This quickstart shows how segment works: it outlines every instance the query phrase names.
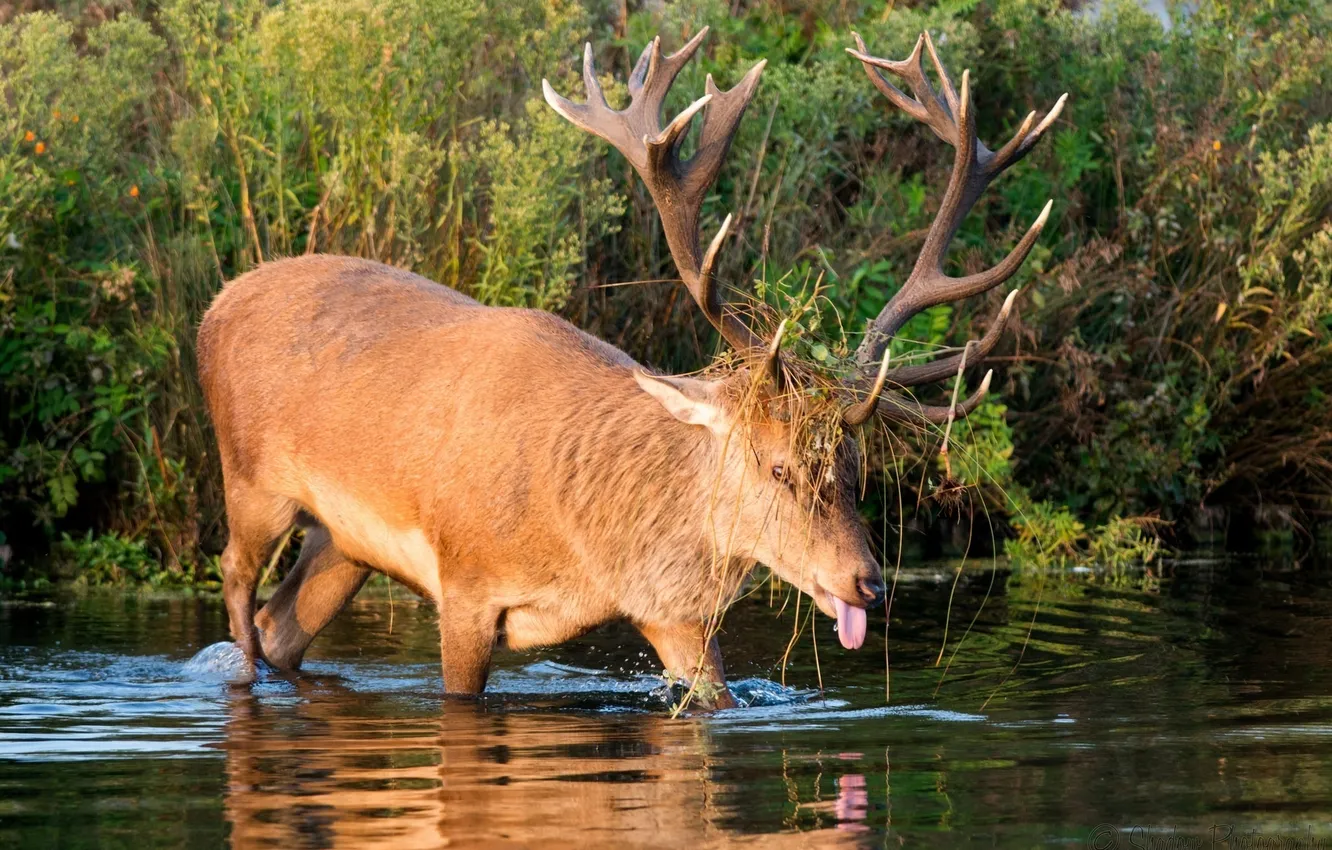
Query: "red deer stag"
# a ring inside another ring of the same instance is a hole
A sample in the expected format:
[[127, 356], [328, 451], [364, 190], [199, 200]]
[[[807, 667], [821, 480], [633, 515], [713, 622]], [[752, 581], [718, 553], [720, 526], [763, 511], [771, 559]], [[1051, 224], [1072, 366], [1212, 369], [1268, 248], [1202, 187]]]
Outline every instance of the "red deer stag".
[[[1047, 218], [1044, 213], [1005, 261], [985, 273], [952, 279], [941, 271], [947, 245], [970, 206], [993, 177], [1028, 152], [1058, 113], [1058, 106], [1033, 130], [1031, 118], [997, 154], [976, 140], [967, 75], [956, 93], [925, 36], [905, 63], [855, 54], [888, 98], [958, 149], [952, 178], [915, 269], [860, 345], [856, 379], [824, 382], [839, 402], [811, 412], [804, 387], [817, 373], [783, 361], [781, 331], [768, 343], [719, 298], [712, 270], [731, 219], [702, 251], [699, 212], [762, 73], [762, 61], [731, 91], [720, 92], [709, 77], [706, 94], [663, 128], [659, 118], [667, 91], [706, 35], [705, 29], [674, 55], [663, 56], [657, 39], [644, 50], [630, 77], [628, 108], [613, 111], [602, 96], [588, 47], [583, 61], [588, 103], [574, 105], [543, 84], [548, 103], [571, 122], [611, 142], [631, 162], [655, 200], [679, 275], [706, 317], [737, 353], [736, 365], [713, 379], [656, 376], [619, 350], [546, 312], [488, 307], [409, 272], [359, 259], [315, 255], [268, 263], [228, 284], [205, 316], [198, 338], [201, 375], [223, 463], [230, 538], [221, 562], [231, 631], [248, 657], [295, 669], [312, 639], [376, 569], [437, 604], [445, 691], [467, 695], [483, 690], [496, 641], [518, 648], [563, 642], [615, 618], [635, 624], [673, 675], [717, 684], [715, 706], [731, 707], [715, 635], [719, 617], [759, 561], [806, 594], [836, 623], [843, 646], [858, 648], [866, 635], [865, 607], [880, 604], [886, 588], [855, 508], [860, 472], [854, 429], [871, 419], [935, 423], [973, 410], [989, 383], [956, 407], [921, 406], [900, 390], [950, 376], [987, 353], [1003, 331], [1012, 295], [983, 339], [964, 352], [928, 363], [887, 369], [886, 345], [909, 317], [928, 306], [983, 292], [1013, 275]], [[256, 619], [255, 592], [259, 570], [285, 532], [297, 521], [308, 528], [297, 564]], [[923, 75], [921, 45], [927, 46], [942, 83], [942, 99]], [[681, 159], [680, 142], [702, 111], [695, 155]], [[880, 67], [907, 81], [912, 99], [880, 77]]]

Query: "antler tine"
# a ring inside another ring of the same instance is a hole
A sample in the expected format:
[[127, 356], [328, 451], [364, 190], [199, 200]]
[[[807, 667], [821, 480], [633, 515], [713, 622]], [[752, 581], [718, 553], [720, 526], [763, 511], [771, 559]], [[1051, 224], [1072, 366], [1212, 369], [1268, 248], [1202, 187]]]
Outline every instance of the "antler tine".
[[735, 317], [726, 315], [714, 281], [713, 270], [718, 252], [722, 243], [728, 235], [733, 216], [728, 214], [709, 245], [693, 284], [686, 280], [686, 285], [708, 319], [731, 345], [741, 351], [761, 345], [763, 341], [754, 334]]
[[[846, 407], [842, 414], [843, 421], [851, 427], [862, 425], [877, 412], [888, 420], [943, 423], [947, 418], [949, 408], [923, 405], [896, 391], [888, 391], [884, 398], [885, 383], [888, 383], [890, 352], [885, 352], [879, 371], [873, 384], [865, 398]], [[985, 358], [1002, 334], [1009, 311], [1019, 291], [1015, 290], [1010, 293], [993, 326], [980, 341], [972, 340], [965, 344], [962, 351], [949, 357], [916, 366], [903, 367], [892, 371], [894, 385], [903, 389], [939, 380], [954, 375], [968, 363]], [[957, 415], [965, 416], [975, 408], [983, 398], [989, 387], [991, 371], [983, 381], [981, 389], [957, 408]]]
[[879, 370], [874, 383], [864, 399], [848, 406], [842, 412], [842, 418], [845, 424], [854, 427], [864, 424], [877, 410], [880, 397], [883, 391], [886, 380], [891, 355], [890, 351], [885, 351]]
[[608, 107], [602, 88], [595, 73], [594, 54], [591, 43], [587, 42], [584, 46], [583, 65], [583, 79], [588, 100], [587, 108], [592, 109], [604, 109]]
[[979, 388], [965, 400], [952, 407], [947, 406], [924, 405], [898, 393], [885, 392], [881, 397], [876, 411], [879, 417], [887, 421], [897, 421], [920, 425], [931, 424], [941, 424], [947, 421], [951, 412], [955, 419], [964, 418], [976, 409], [988, 393], [994, 370], [988, 370]]
[[646, 47], [630, 77], [629, 88], [631, 98], [637, 98], [641, 92], [660, 107], [679, 73], [695, 54], [711, 29], [705, 26], [681, 48], [667, 57], [661, 57], [660, 37], [655, 37]]
[[[931, 37], [926, 30], [922, 36], [934, 67], [943, 87], [946, 100], [950, 110], [956, 115], [959, 107], [959, 99], [958, 94], [953, 85], [950, 77], [944, 68], [939, 58]], [[925, 77], [922, 71], [921, 76]]]
[[766, 375], [772, 382], [777, 389], [783, 388], [784, 378], [780, 353], [781, 346], [789, 320], [783, 319], [780, 323], [768, 348], [764, 363], [764, 370]]
[[[898, 62], [868, 55], [863, 40], [856, 34], [857, 50], [847, 50], [863, 64], [872, 82], [896, 105], [956, 148], [953, 169], [941, 205], [907, 281], [872, 322], [856, 354], [859, 375], [855, 383], [862, 387], [870, 384], [869, 370], [878, 364], [891, 339], [914, 314], [935, 305], [980, 294], [1012, 278], [1030, 252], [1049, 217], [1050, 202], [1006, 258], [989, 270], [956, 279], [943, 273], [948, 247], [966, 215], [996, 176], [1027, 154], [1059, 116], [1067, 98], [1065, 94], [1037, 125], [1035, 113], [1028, 115], [1010, 141], [996, 153], [977, 138], [969, 72], [964, 72], [959, 93], [955, 90], [928, 34], [923, 32], [909, 58]], [[1016, 293], [1011, 293], [989, 331], [979, 342], [969, 342], [963, 353], [934, 362], [901, 367], [887, 372], [888, 386], [909, 387], [946, 377], [956, 370], [964, 353], [971, 364], [987, 355], [1002, 334]], [[937, 411], [886, 394], [878, 411], [890, 419], [930, 417]], [[941, 84], [942, 98], [932, 89], [923, 69], [923, 53], [928, 53]], [[914, 99], [891, 84], [878, 69], [886, 70], [912, 87]], [[977, 396], [958, 407], [969, 411], [967, 404], [981, 400]], [[949, 409], [939, 408], [945, 418]]]
[[686, 181], [694, 183], [712, 182], [723, 163], [740, 122], [749, 103], [757, 90], [758, 83], [767, 63], [765, 59], [759, 61], [736, 86], [727, 91], [720, 90], [710, 74], [705, 79], [705, 95], [711, 98], [708, 109], [704, 117], [695, 154], [687, 165]]
[[[704, 198], [716, 178], [744, 112], [754, 94], [765, 62], [760, 62], [731, 91], [721, 92], [709, 77], [704, 96], [695, 101], [662, 129], [661, 112], [666, 96], [679, 73], [696, 52], [709, 31], [705, 26], [678, 51], [663, 58], [659, 38], [654, 38], [644, 49], [629, 77], [630, 104], [622, 111], [609, 108], [596, 80], [590, 44], [584, 50], [584, 79], [589, 101], [581, 106], [559, 96], [545, 79], [542, 87], [548, 104], [573, 124], [610, 142], [627, 158], [647, 187], [659, 211], [669, 247], [682, 280], [710, 322], [732, 346], [742, 352], [766, 350], [766, 341], [754, 334], [737, 315], [725, 309], [714, 286], [713, 271], [717, 252], [730, 227], [730, 216], [703, 253], [698, 230], [698, 220]], [[705, 108], [697, 151], [689, 160], [680, 160], [680, 145], [695, 117]]]
[[943, 300], [958, 300], [988, 291], [1009, 279], [1019, 269], [1034, 246], [1049, 217], [1053, 201], [1049, 199], [1042, 211], [1019, 242], [1002, 261], [990, 269], [971, 275], [959, 278], [950, 278], [940, 275], [943, 280], [940, 289], [946, 296]]
[[643, 142], [647, 151], [649, 167], [657, 170], [669, 168], [676, 157], [678, 144], [687, 131], [694, 116], [712, 101], [712, 95], [706, 94], [685, 109], [663, 130], [654, 138], [644, 137]]
[[1036, 111], [1030, 112], [1019, 129], [1005, 146], [995, 153], [988, 170], [996, 174], [1017, 162], [1033, 149], [1061, 113], [1067, 101], [1068, 94], [1064, 92], [1034, 130], [1030, 126], [1035, 119]]
[[[930, 54], [935, 54], [927, 33], [922, 33], [908, 59], [899, 61], [883, 59], [869, 55], [863, 40], [858, 33], [853, 33], [859, 50], [847, 48], [847, 52], [861, 61], [871, 82], [899, 108], [916, 120], [927, 125], [944, 141], [955, 145], [956, 131], [949, 105], [939, 99], [923, 71], [923, 51], [928, 42]], [[887, 70], [908, 84], [915, 96], [908, 96], [884, 77], [876, 68]], [[952, 100], [957, 100], [950, 81], [941, 73], [946, 92], [953, 95]]]
[[963, 347], [962, 351], [946, 357], [924, 363], [900, 367], [894, 370], [887, 376], [892, 386], [906, 388], [942, 380], [955, 374], [964, 357], [966, 363], [975, 364], [984, 359], [994, 348], [1006, 329], [1008, 319], [1019, 292], [1015, 288], [1008, 295], [990, 327], [980, 340], [969, 340]]

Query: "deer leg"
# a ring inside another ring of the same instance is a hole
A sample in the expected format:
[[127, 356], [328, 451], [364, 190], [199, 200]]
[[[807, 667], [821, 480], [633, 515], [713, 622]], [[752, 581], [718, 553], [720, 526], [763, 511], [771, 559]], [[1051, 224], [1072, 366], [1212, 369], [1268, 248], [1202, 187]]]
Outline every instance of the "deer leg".
[[702, 708], [721, 709], [737, 707], [737, 703], [726, 685], [719, 644], [715, 636], [709, 636], [704, 623], [636, 624], [642, 634], [652, 644], [669, 675], [689, 681], [694, 687], [694, 699]]
[[229, 531], [228, 543], [221, 558], [220, 567], [223, 579], [223, 595], [228, 612], [232, 637], [244, 652], [251, 664], [261, 656], [258, 635], [254, 627], [256, 592], [260, 569], [270, 556], [278, 540], [294, 522], [296, 506], [288, 499], [250, 487], [230, 485], [225, 492]]
[[333, 544], [330, 533], [324, 526], [316, 524], [307, 528], [297, 562], [255, 618], [260, 634], [260, 642], [264, 658], [280, 670], [295, 670], [299, 668], [304, 654], [313, 640], [355, 596], [370, 575], [370, 570], [349, 559]]
[[476, 695], [484, 690], [488, 677], [491, 657], [497, 634], [498, 615], [487, 605], [445, 590], [439, 604], [439, 624], [443, 680], [445, 693], [459, 695]]

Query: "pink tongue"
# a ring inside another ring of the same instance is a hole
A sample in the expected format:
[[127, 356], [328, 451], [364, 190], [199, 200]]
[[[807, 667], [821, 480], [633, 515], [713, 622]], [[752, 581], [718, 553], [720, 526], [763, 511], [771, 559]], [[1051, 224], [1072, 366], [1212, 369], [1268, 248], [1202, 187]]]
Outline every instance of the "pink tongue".
[[857, 649], [863, 644], [867, 628], [867, 616], [864, 610], [851, 606], [839, 598], [832, 597], [837, 617], [837, 630], [840, 642], [847, 649]]

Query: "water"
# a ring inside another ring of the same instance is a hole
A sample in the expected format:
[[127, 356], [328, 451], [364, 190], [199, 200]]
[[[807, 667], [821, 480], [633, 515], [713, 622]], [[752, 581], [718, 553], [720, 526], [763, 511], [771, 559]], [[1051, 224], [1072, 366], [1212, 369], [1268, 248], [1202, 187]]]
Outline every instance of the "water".
[[[441, 700], [435, 631], [429, 608], [381, 595], [363, 595], [314, 646], [305, 674], [233, 688], [197, 652], [226, 637], [225, 614], [217, 598], [107, 592], [0, 601], [0, 847], [282, 847], [567, 847], [868, 846], [1332, 847], [1332, 574], [1237, 561], [1179, 563], [1159, 573], [1074, 573], [1058, 578], [969, 569], [959, 582], [948, 617], [953, 566], [907, 571], [897, 591], [891, 631], [891, 701], [885, 701], [883, 615], [872, 616], [865, 650], [844, 652], [825, 617], [797, 640], [782, 678], [780, 661], [795, 625], [791, 609], [779, 614], [763, 589], [732, 611], [722, 640], [730, 675], [748, 708], [675, 719], [648, 647], [627, 628], [610, 628], [554, 651], [500, 654], [490, 694], [474, 703]], [[934, 665], [948, 625], [943, 664]]]

